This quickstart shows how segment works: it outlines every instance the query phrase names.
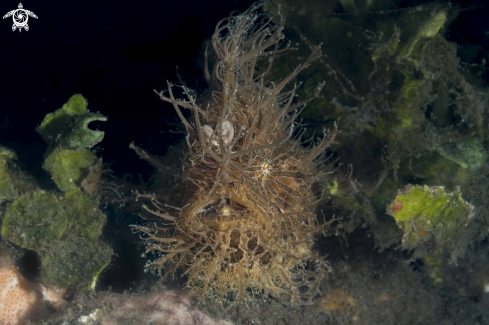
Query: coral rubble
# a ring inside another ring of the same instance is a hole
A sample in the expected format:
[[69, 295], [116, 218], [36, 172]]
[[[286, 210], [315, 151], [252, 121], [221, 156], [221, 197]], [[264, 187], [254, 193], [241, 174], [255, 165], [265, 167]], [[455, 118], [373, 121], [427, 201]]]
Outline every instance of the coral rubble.
[[162, 291], [148, 294], [134, 295], [124, 295], [112, 293], [99, 293], [90, 297], [86, 296], [81, 296], [74, 300], [70, 307], [50, 318], [46, 323], [54, 325], [70, 324], [77, 325], [93, 325], [97, 324], [104, 325], [137, 325], [142, 324], [165, 325], [232, 325], [230, 322], [223, 320], [214, 320], [191, 305], [191, 293], [187, 291]]

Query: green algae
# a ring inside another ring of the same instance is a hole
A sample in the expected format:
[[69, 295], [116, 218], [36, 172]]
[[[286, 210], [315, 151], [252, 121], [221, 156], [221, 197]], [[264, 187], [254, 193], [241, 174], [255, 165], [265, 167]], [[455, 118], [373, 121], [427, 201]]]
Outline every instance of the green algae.
[[[274, 62], [278, 77], [284, 78], [309, 55], [314, 47], [322, 43], [323, 56], [298, 75], [298, 80], [304, 82], [297, 98], [308, 103], [301, 115], [308, 124], [305, 140], [340, 118], [342, 133], [337, 136], [338, 142], [329, 148], [345, 163], [355, 167], [358, 190], [345, 189], [350, 186], [342, 181], [338, 187], [330, 181], [325, 185], [338, 214], [349, 215], [343, 223], [362, 224], [347, 219], [359, 217], [350, 211], [360, 211], [370, 205], [376, 216], [371, 218], [365, 214], [360, 217], [371, 225], [378, 248], [397, 247], [401, 242], [401, 229], [394, 219], [382, 214], [401, 188], [406, 189], [406, 184], [421, 184], [431, 188], [442, 187], [446, 195], [457, 193], [466, 200], [466, 206], [473, 204], [473, 216], [464, 224], [464, 217], [459, 217], [457, 227], [447, 221], [450, 227], [441, 221], [436, 225], [418, 232], [410, 230], [401, 247], [415, 249], [413, 258], [421, 257], [440, 246], [454, 261], [463, 254], [468, 245], [484, 237], [487, 233], [487, 176], [487, 92], [476, 84], [485, 84], [473, 71], [485, 69], [485, 62], [472, 62], [472, 69], [462, 60], [456, 44], [446, 40], [446, 28], [458, 15], [460, 9], [443, 7], [433, 3], [426, 3], [415, 11], [403, 9], [388, 13], [392, 19], [371, 19], [380, 12], [387, 14], [385, 4], [377, 1], [328, 1], [308, 0], [300, 4], [290, 0], [276, 0], [275, 5], [267, 3], [264, 8], [278, 19], [285, 17], [284, 27], [294, 50], [287, 60], [277, 57]], [[402, 224], [406, 231], [422, 222], [415, 218]], [[314, 93], [318, 85], [326, 82], [319, 96]], [[338, 9], [345, 11], [342, 15], [335, 15]], [[391, 227], [380, 224], [387, 219]], [[386, 236], [387, 232], [400, 235]], [[448, 239], [451, 230], [454, 238]]]
[[81, 182], [88, 176], [90, 167], [96, 164], [98, 160], [96, 156], [88, 149], [84, 149], [80, 150], [56, 150], [46, 158], [44, 168], [50, 172], [54, 181], [60, 190], [65, 191], [70, 191], [78, 189], [81, 187]]
[[[93, 289], [102, 270], [108, 265], [113, 254], [111, 248], [100, 239], [107, 217], [99, 208], [98, 198], [90, 196], [81, 189], [82, 182], [90, 174], [90, 169], [100, 161], [90, 149], [104, 138], [104, 132], [89, 129], [88, 124], [93, 121], [107, 121], [106, 117], [98, 113], [90, 113], [87, 109], [87, 101], [82, 95], [74, 95], [57, 111], [47, 114], [37, 131], [49, 145], [44, 163], [44, 167], [51, 175], [55, 183], [62, 192], [35, 190], [34, 181], [17, 166], [15, 153], [0, 146], [0, 200], [9, 200], [13, 202], [6, 206], [2, 222], [1, 232], [3, 237], [18, 246], [38, 252], [42, 255], [41, 277], [45, 283], [60, 286], [80, 286], [86, 289]], [[31, 184], [29, 189], [24, 184]]]
[[[395, 29], [388, 41], [384, 44], [379, 45], [379, 46], [374, 49], [371, 58], [373, 62], [377, 61], [377, 60], [385, 57], [389, 57], [395, 54], [398, 50], [400, 43], [400, 38], [401, 32], [399, 28], [395, 26]], [[389, 67], [386, 68], [389, 69]]]
[[352, 13], [356, 13], [368, 10], [372, 5], [374, 0], [339, 0], [339, 2], [345, 11]]
[[450, 142], [440, 146], [437, 150], [442, 156], [456, 163], [465, 169], [477, 169], [483, 166], [487, 155], [485, 149], [477, 138], [470, 138], [455, 142]]
[[2, 237], [21, 247], [33, 250], [43, 255], [41, 275], [46, 284], [61, 286], [79, 285], [87, 289], [93, 289], [100, 273], [109, 263], [113, 254], [111, 248], [100, 240], [102, 229], [106, 221], [106, 216], [98, 207], [99, 201], [78, 190], [62, 194], [44, 191], [36, 191], [27, 193], [20, 197], [7, 207], [2, 224]]
[[107, 121], [107, 118], [101, 114], [88, 112], [80, 116], [74, 116], [69, 119], [65, 127], [58, 140], [56, 140], [56, 146], [65, 150], [79, 150], [85, 148], [90, 148], [102, 141], [105, 133], [103, 131], [93, 130], [88, 128], [88, 123], [95, 121]]
[[445, 278], [445, 274], [443, 268], [445, 264], [445, 258], [444, 253], [442, 249], [436, 249], [431, 252], [423, 256], [422, 260], [427, 270], [426, 273], [426, 279], [430, 285], [436, 288], [440, 288], [444, 284]]
[[42, 137], [45, 142], [49, 143], [55, 140], [60, 133], [64, 129], [67, 124], [68, 120], [73, 116], [79, 116], [85, 114], [87, 110], [88, 101], [80, 94], [76, 94], [71, 97], [61, 108], [52, 113], [47, 114], [44, 118], [40, 125], [35, 129]]
[[339, 186], [337, 181], [336, 180], [331, 184], [326, 184], [326, 186], [332, 195], [337, 195], [338, 193], [338, 188]]
[[403, 246], [407, 248], [414, 247], [421, 243], [434, 239], [437, 245], [442, 246], [446, 243], [456, 238], [470, 220], [474, 212], [474, 207], [469, 203], [462, 199], [460, 190], [458, 188], [452, 192], [447, 191], [444, 187], [436, 186], [430, 187], [426, 186], [407, 186], [399, 192], [394, 201], [388, 205], [387, 212], [389, 215], [393, 216], [398, 226], [405, 232], [402, 241]]
[[98, 208], [99, 202], [97, 198], [93, 198], [81, 191], [73, 191], [66, 193], [63, 205], [70, 219], [70, 229], [69, 231], [70, 235], [75, 235], [79, 237], [91, 240], [96, 240], [102, 235], [102, 229], [106, 222], [106, 215]]
[[2, 225], [2, 236], [12, 242], [21, 247], [40, 252], [49, 250], [53, 242], [62, 240], [73, 234], [83, 238], [94, 240], [98, 239], [102, 232], [102, 228], [106, 221], [106, 217], [98, 208], [98, 201], [79, 191], [70, 192], [65, 195], [46, 191], [33, 191], [20, 197], [7, 207]]
[[414, 64], [418, 68], [420, 65], [420, 58], [423, 48], [424, 47], [428, 46], [428, 43], [424, 43], [425, 39], [430, 39], [438, 35], [441, 29], [447, 21], [447, 16], [445, 11], [440, 11], [428, 19], [423, 24], [419, 29], [416, 35], [409, 40], [407, 44], [403, 47], [397, 57], [397, 61], [407, 60]]
[[17, 160], [17, 156], [15, 152], [5, 147], [0, 146], [0, 203], [3, 201], [11, 201], [15, 199], [25, 192], [35, 189], [37, 185], [33, 178], [21, 168]]
[[77, 94], [72, 96], [62, 107], [53, 113], [47, 114], [40, 126], [36, 130], [49, 145], [44, 166], [45, 169], [50, 172], [54, 181], [60, 190], [65, 191], [72, 191], [81, 188], [81, 182], [88, 176], [90, 167], [97, 163], [97, 157], [89, 149], [102, 141], [105, 133], [103, 131], [93, 130], [88, 127], [89, 123], [95, 121], [107, 121], [106, 117], [98, 113], [91, 113], [87, 108], [88, 103], [82, 95]]
[[411, 37], [407, 43], [399, 49], [400, 41], [400, 31], [397, 27], [388, 42], [375, 49], [372, 56], [374, 62], [382, 58], [395, 57], [395, 61], [390, 61], [386, 66], [386, 70], [394, 70], [402, 73], [404, 79], [402, 85], [395, 103], [395, 109], [391, 112], [387, 112], [377, 117], [376, 127], [372, 127], [368, 123], [364, 126], [378, 137], [385, 137], [389, 138], [390, 142], [396, 141], [403, 141], [405, 136], [402, 132], [416, 129], [425, 122], [426, 119], [423, 108], [431, 90], [432, 75], [420, 64], [424, 56], [424, 52], [428, 47], [433, 46], [432, 41], [438, 34], [448, 19], [445, 12], [441, 11], [424, 22], [417, 32], [415, 36]]
[[102, 271], [110, 262], [113, 251], [108, 245], [99, 240], [94, 241], [90, 241], [80, 238], [70, 238], [69, 240], [63, 241], [55, 241], [50, 249], [44, 256], [42, 260], [41, 275], [44, 283], [61, 287], [78, 286], [88, 289], [94, 289], [94, 284]]
[[54, 240], [59, 240], [65, 235], [68, 227], [68, 218], [65, 210], [62, 206], [63, 197], [54, 193], [45, 191], [35, 191], [24, 194], [7, 207], [2, 224], [2, 236], [8, 240], [21, 247], [36, 251], [40, 251], [48, 248]]

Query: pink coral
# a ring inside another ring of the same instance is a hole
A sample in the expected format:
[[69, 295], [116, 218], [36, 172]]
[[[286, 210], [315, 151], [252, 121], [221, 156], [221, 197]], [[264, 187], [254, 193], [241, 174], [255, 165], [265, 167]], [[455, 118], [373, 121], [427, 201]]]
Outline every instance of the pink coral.
[[0, 325], [13, 325], [22, 324], [28, 319], [41, 317], [49, 315], [46, 304], [43, 301], [43, 297], [41, 293], [35, 289], [33, 285], [21, 275], [19, 271], [14, 267], [8, 267], [4, 266], [0, 268]]
[[31, 282], [24, 278], [17, 268], [8, 261], [0, 247], [0, 325], [19, 325], [24, 324], [26, 320], [34, 320], [49, 316], [49, 312], [47, 306], [47, 300], [53, 302], [53, 307], [59, 307], [65, 303], [57, 291], [36, 283]]

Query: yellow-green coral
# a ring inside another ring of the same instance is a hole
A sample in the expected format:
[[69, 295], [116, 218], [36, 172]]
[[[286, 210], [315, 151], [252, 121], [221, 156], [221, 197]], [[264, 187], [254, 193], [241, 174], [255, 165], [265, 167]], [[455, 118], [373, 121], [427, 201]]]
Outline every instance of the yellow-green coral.
[[47, 115], [37, 130], [49, 145], [44, 166], [51, 174], [55, 182], [64, 193], [37, 190], [33, 179], [19, 168], [14, 151], [0, 147], [0, 201], [14, 201], [5, 207], [1, 228], [2, 237], [21, 247], [35, 251], [42, 255], [41, 275], [44, 283], [59, 286], [70, 286], [79, 285], [87, 289], [93, 289], [100, 273], [109, 263], [113, 253], [111, 248], [100, 239], [107, 216], [98, 208], [99, 204], [98, 198], [93, 198], [81, 190], [81, 183], [88, 175], [91, 167], [97, 164], [99, 160], [89, 149], [103, 139], [104, 132], [89, 129], [88, 124], [93, 121], [107, 121], [106, 117], [98, 113], [90, 113], [87, 109], [87, 101], [80, 95], [73, 95], [61, 109]]
[[6, 210], [2, 224], [2, 236], [8, 240], [24, 248], [38, 251], [46, 248], [50, 246], [53, 240], [61, 239], [66, 233], [68, 226], [68, 217], [65, 210], [62, 206], [63, 197], [54, 193], [43, 191], [34, 191], [26, 194], [20, 197], [11, 204]]
[[106, 222], [106, 215], [98, 208], [99, 202], [97, 198], [92, 198], [87, 194], [79, 190], [75, 191], [66, 192], [65, 201], [63, 205], [70, 219], [70, 227], [69, 234], [90, 240], [96, 240], [101, 236], [103, 227]]
[[45, 283], [60, 286], [81, 285], [87, 289], [91, 287], [98, 277], [100, 273], [109, 263], [112, 255], [112, 249], [100, 240], [102, 229], [106, 221], [106, 217], [98, 207], [99, 202], [80, 190], [62, 194], [45, 191], [38, 191], [30, 192], [21, 196], [7, 207], [2, 224], [2, 236], [17, 245], [40, 253], [44, 256], [42, 262], [42, 277]]
[[40, 126], [37, 128], [37, 132], [41, 134], [44, 140], [50, 145], [45, 163], [44, 168], [49, 171], [58, 187], [63, 191], [69, 191], [79, 189], [83, 180], [89, 174], [89, 168], [97, 163], [97, 158], [89, 149], [101, 141], [104, 136], [104, 132], [96, 130], [92, 130], [88, 128], [88, 124], [93, 121], [107, 121], [106, 117], [98, 113], [92, 113], [87, 110], [87, 100], [82, 96], [78, 94], [72, 96], [62, 108], [52, 113], [47, 114]]
[[88, 124], [93, 121], [107, 121], [107, 118], [101, 114], [88, 112], [80, 116], [74, 116], [68, 121], [63, 131], [56, 140], [56, 147], [63, 149], [74, 149], [78, 150], [84, 148], [90, 148], [103, 140], [104, 135], [104, 131], [93, 130], [88, 128]]
[[89, 168], [97, 163], [97, 157], [88, 149], [83, 149], [81, 150], [55, 150], [46, 160], [44, 166], [45, 169], [50, 172], [54, 181], [60, 190], [65, 191], [69, 191], [79, 189], [83, 180], [89, 175]]
[[443, 145], [437, 150], [441, 155], [450, 160], [458, 164], [465, 169], [475, 169], [479, 168], [484, 164], [486, 156], [486, 152], [484, 148], [480, 142], [477, 138], [471, 138], [455, 142], [451, 142]]
[[403, 60], [407, 60], [413, 63], [417, 68], [419, 65], [419, 55], [424, 46], [427, 46], [427, 44], [423, 44], [423, 40], [432, 38], [436, 36], [447, 20], [446, 11], [440, 11], [425, 22], [418, 31], [417, 35], [411, 38], [408, 43], [404, 46], [398, 56], [398, 61]]
[[68, 121], [72, 116], [81, 115], [85, 114], [87, 111], [87, 106], [88, 104], [85, 98], [81, 94], [76, 94], [71, 97], [61, 108], [52, 113], [47, 114], [44, 118], [41, 124], [37, 127], [36, 131], [43, 137], [44, 141], [48, 143], [56, 139], [59, 133], [63, 130], [66, 125]]
[[16, 162], [17, 156], [13, 151], [7, 148], [0, 146], [0, 202], [6, 200], [8, 201], [16, 199], [21, 193], [34, 189], [36, 186], [35, 182], [32, 177], [25, 172]]
[[326, 186], [332, 195], [337, 195], [338, 193], [338, 183], [335, 179], [332, 184], [326, 184]]
[[445, 275], [443, 268], [445, 262], [444, 253], [442, 249], [436, 249], [429, 253], [425, 255], [422, 259], [427, 272], [426, 280], [428, 280], [430, 284], [434, 285], [435, 287], [439, 287], [443, 284]]
[[458, 188], [453, 192], [449, 192], [443, 187], [413, 186], [409, 185], [400, 191], [393, 202], [390, 203], [386, 212], [395, 218], [397, 224], [404, 232], [402, 243], [405, 248], [413, 248], [418, 245], [433, 239], [438, 246], [443, 246], [444, 244], [454, 240], [463, 229], [473, 215], [474, 207], [469, 203], [463, 200], [460, 192]]
[[98, 208], [98, 200], [90, 198], [87, 194], [80, 191], [69, 192], [65, 195], [44, 191], [35, 191], [24, 194], [7, 207], [2, 224], [2, 236], [15, 244], [25, 248], [37, 251], [47, 251], [55, 240], [62, 240], [73, 235], [90, 240], [97, 240], [102, 232], [102, 228], [106, 221], [106, 217]]
[[47, 254], [43, 257], [41, 271], [41, 276], [44, 283], [62, 287], [80, 285], [88, 289], [94, 289], [94, 283], [102, 271], [109, 263], [113, 253], [111, 248], [106, 244], [99, 240], [93, 242], [80, 238], [64, 241], [55, 241]]

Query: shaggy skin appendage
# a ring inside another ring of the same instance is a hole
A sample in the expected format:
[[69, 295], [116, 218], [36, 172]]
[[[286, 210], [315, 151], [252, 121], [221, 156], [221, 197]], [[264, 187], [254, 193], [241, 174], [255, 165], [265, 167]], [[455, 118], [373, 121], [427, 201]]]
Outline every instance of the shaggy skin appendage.
[[[183, 88], [189, 100], [176, 100], [169, 82], [167, 93], [158, 93], [162, 100], [172, 103], [187, 131], [188, 152], [185, 157], [183, 184], [171, 190], [172, 194], [161, 200], [155, 195], [137, 195], [151, 200], [155, 208], [143, 207], [153, 216], [157, 216], [159, 221], [134, 228], [142, 233], [147, 245], [147, 253], [155, 253], [160, 257], [148, 263], [149, 269], [167, 273], [180, 268], [188, 277], [187, 286], [199, 294], [214, 297], [222, 302], [231, 303], [252, 299], [254, 295], [263, 293], [285, 298], [293, 304], [308, 304], [318, 292], [318, 283], [329, 268], [325, 261], [311, 250], [315, 240], [333, 221], [316, 216], [317, 203], [326, 198], [321, 184], [325, 184], [329, 173], [325, 169], [324, 151], [332, 142], [337, 132], [314, 144], [311, 140], [307, 149], [300, 140], [303, 133], [294, 131], [294, 123], [305, 102], [294, 103], [297, 87], [284, 91], [285, 86], [312, 61], [321, 56], [319, 48], [287, 78], [276, 83], [265, 83], [266, 73], [256, 75], [257, 59], [266, 58], [269, 62], [269, 72], [276, 54], [289, 49], [279, 47], [283, 39], [282, 29], [272, 24], [270, 19], [254, 12], [257, 8], [252, 8], [245, 13], [224, 19], [217, 25], [212, 42], [217, 59], [211, 74], [206, 69], [205, 76], [211, 88], [199, 101], [188, 88]], [[182, 113], [181, 108], [192, 110], [194, 121], [188, 121]], [[141, 148], [135, 148], [138, 154], [156, 164]]]

